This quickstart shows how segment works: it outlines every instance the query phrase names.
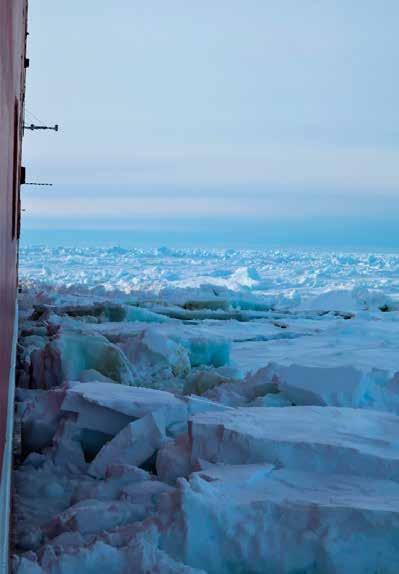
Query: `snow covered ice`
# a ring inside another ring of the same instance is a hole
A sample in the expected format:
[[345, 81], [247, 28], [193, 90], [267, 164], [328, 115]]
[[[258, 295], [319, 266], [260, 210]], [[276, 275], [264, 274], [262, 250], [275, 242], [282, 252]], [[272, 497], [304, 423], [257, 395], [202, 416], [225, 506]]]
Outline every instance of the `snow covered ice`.
[[308, 407], [263, 407], [241, 408], [227, 411], [197, 414], [190, 421], [189, 433], [191, 441], [193, 463], [200, 459], [231, 464], [248, 464], [268, 462], [280, 467], [302, 470], [311, 469], [317, 472], [346, 474], [394, 479], [399, 476], [399, 454], [397, 450], [397, 439], [399, 432], [399, 417], [386, 413], [356, 409], [329, 407]]
[[18, 350], [16, 408], [21, 445], [14, 477], [15, 538], [14, 572], [18, 574], [124, 573], [293, 574], [398, 574], [399, 559], [399, 254], [382, 254], [264, 251], [22, 247], [21, 253], [20, 332]]

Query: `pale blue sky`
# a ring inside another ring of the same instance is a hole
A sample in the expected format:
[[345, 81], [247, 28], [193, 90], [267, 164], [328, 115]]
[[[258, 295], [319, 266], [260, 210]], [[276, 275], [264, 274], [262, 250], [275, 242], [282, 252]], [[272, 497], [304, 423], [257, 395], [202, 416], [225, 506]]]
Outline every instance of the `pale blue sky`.
[[[30, 4], [30, 23], [27, 110], [46, 122], [61, 124], [61, 133], [26, 133], [24, 156], [30, 181], [53, 181], [53, 189], [24, 188], [25, 228], [76, 225], [136, 227], [156, 225], [170, 227], [172, 221], [209, 219], [275, 222], [299, 221], [334, 216], [370, 219], [399, 216], [399, 41], [398, 37], [399, 3], [395, 0], [215, 0], [155, 0], [77, 1], [34, 0]], [[27, 113], [28, 123], [35, 120]]]

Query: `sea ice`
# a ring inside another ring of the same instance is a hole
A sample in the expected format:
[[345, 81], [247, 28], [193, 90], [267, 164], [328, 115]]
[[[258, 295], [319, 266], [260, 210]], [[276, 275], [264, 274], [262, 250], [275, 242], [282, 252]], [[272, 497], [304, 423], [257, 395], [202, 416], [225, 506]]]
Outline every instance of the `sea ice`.
[[152, 544], [141, 540], [137, 542], [133, 541], [128, 547], [116, 548], [101, 541], [97, 541], [89, 546], [72, 546], [60, 552], [61, 545], [57, 546], [47, 545], [38, 561], [36, 556], [24, 556], [20, 558], [15, 558], [13, 565], [13, 571], [17, 574], [70, 574], [74, 573], [117, 574], [131, 574], [134, 567], [134, 574], [181, 574], [208, 574], [203, 570], [190, 567], [180, 562], [176, 561], [167, 554]]
[[16, 433], [21, 426], [20, 461], [14, 474], [16, 555], [13, 562], [14, 574], [131, 574], [258, 574], [397, 574], [399, 539], [399, 357], [399, 255], [267, 250], [204, 250], [22, 247]]
[[223, 366], [225, 367], [202, 369], [197, 369], [187, 376], [185, 382], [184, 391], [187, 395], [193, 393], [197, 395], [202, 395], [211, 389], [220, 385], [239, 380], [240, 375], [235, 368]]
[[206, 469], [192, 475], [189, 482], [181, 480], [176, 494], [170, 502], [169, 511], [172, 517], [172, 524], [166, 520], [162, 523], [162, 547], [175, 557], [192, 566], [204, 568], [208, 574], [237, 574], [242, 572], [278, 574], [282, 573], [365, 574], [385, 573], [396, 574], [399, 557], [399, 486], [397, 482], [345, 475], [286, 469], [273, 469], [269, 466], [251, 465], [245, 466], [209, 465]]
[[183, 433], [174, 440], [166, 442], [158, 451], [156, 461], [156, 469], [159, 479], [164, 482], [170, 484], [175, 484], [177, 479], [181, 477], [188, 477], [192, 470], [191, 457], [191, 445], [188, 433]]
[[126, 499], [118, 501], [104, 501], [88, 499], [79, 502], [71, 506], [66, 510], [58, 515], [49, 523], [43, 527], [43, 532], [46, 539], [54, 538], [65, 532], [78, 532], [83, 536], [94, 534], [129, 523], [143, 520], [147, 515], [145, 505], [141, 503], [135, 504], [129, 503]]
[[30, 374], [29, 387], [35, 388], [49, 389], [58, 386], [66, 380], [78, 380], [81, 373], [94, 369], [115, 382], [126, 384], [132, 384], [132, 372], [130, 364], [120, 349], [115, 345], [111, 343], [104, 337], [98, 334], [94, 335], [86, 332], [60, 330], [62, 331], [51, 337], [45, 345], [32, 351], [30, 355]]
[[310, 309], [320, 311], [335, 311], [348, 312], [362, 310], [387, 310], [394, 307], [394, 303], [392, 299], [381, 291], [375, 290], [371, 291], [363, 287], [358, 287], [352, 290], [346, 289], [328, 290], [309, 300], [301, 305], [302, 310]]
[[167, 430], [174, 425], [186, 422], [188, 413], [185, 401], [167, 392], [159, 390], [102, 383], [91, 382], [89, 383], [75, 384], [68, 390], [61, 408], [65, 411], [78, 413], [77, 423], [82, 427], [100, 431], [111, 434], [115, 434], [124, 428], [128, 423], [152, 413], [162, 412]]
[[50, 445], [57, 428], [61, 413], [61, 406], [64, 399], [66, 390], [63, 388], [57, 388], [49, 391], [18, 389], [16, 391], [19, 408], [19, 417], [21, 421], [21, 435], [22, 443], [25, 451], [36, 451], [44, 448]]
[[125, 463], [139, 466], [149, 459], [163, 443], [165, 439], [165, 420], [162, 412], [158, 411], [148, 414], [136, 421], [129, 424], [123, 429], [110, 441], [105, 444], [90, 465], [89, 470], [89, 474], [99, 478], [105, 476], [109, 465], [112, 465]]
[[190, 359], [185, 348], [177, 343], [171, 338], [165, 336], [153, 328], [148, 328], [136, 336], [121, 344], [121, 347], [136, 371], [140, 370], [141, 374], [135, 373], [136, 378], [145, 377], [146, 373], [141, 372], [147, 370], [156, 371], [151, 375], [165, 376], [186, 376], [190, 370]]
[[343, 408], [306, 406], [300, 407], [263, 408], [259, 407], [202, 413], [195, 415], [189, 423], [189, 430], [192, 447], [192, 462], [203, 459], [213, 462], [223, 462], [229, 464], [244, 464], [268, 462], [279, 466], [297, 470], [309, 470], [328, 473], [350, 474], [395, 480], [399, 480], [399, 451], [397, 447], [397, 436], [399, 436], [399, 417], [382, 412]]

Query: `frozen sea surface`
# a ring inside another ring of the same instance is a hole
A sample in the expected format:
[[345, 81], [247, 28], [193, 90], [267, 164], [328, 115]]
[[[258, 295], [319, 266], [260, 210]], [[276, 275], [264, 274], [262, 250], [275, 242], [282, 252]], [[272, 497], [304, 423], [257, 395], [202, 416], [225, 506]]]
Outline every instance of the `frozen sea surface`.
[[198, 288], [204, 284], [262, 295], [286, 295], [306, 296], [326, 290], [339, 289], [351, 289], [359, 285], [371, 289], [382, 289], [387, 294], [399, 295], [399, 253], [349, 253], [313, 251], [305, 252], [298, 251], [174, 249], [163, 247], [156, 249], [128, 249], [120, 247], [101, 248], [97, 247], [62, 247], [54, 248], [39, 246], [20, 248], [20, 274], [22, 280], [26, 279], [45, 284], [70, 287], [118, 289], [128, 293], [136, 290], [158, 292], [163, 289]]
[[13, 570], [19, 574], [165, 572], [305, 574], [398, 574], [399, 554], [399, 254], [389, 253], [358, 253], [233, 250], [27, 247], [21, 249], [20, 333], [17, 372], [17, 420], [22, 432], [19, 465], [15, 473], [16, 551]]

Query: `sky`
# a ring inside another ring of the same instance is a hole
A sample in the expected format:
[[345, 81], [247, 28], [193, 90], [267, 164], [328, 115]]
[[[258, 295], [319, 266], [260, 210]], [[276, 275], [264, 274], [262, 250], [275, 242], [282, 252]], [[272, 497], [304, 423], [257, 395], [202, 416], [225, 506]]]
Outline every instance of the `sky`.
[[117, 238], [134, 231], [135, 241], [163, 241], [218, 243], [231, 241], [244, 244], [264, 242], [399, 247], [399, 232], [396, 224], [399, 214], [399, 38], [397, 34], [399, 7], [397, 0], [208, 0], [119, 0], [112, 2], [102, 0], [30, 1], [29, 58], [26, 111], [26, 123], [60, 124], [60, 132], [27, 132], [24, 141], [24, 158], [29, 182], [52, 182], [54, 187], [24, 187], [23, 192], [23, 237], [39, 239], [63, 231], [81, 229]]

